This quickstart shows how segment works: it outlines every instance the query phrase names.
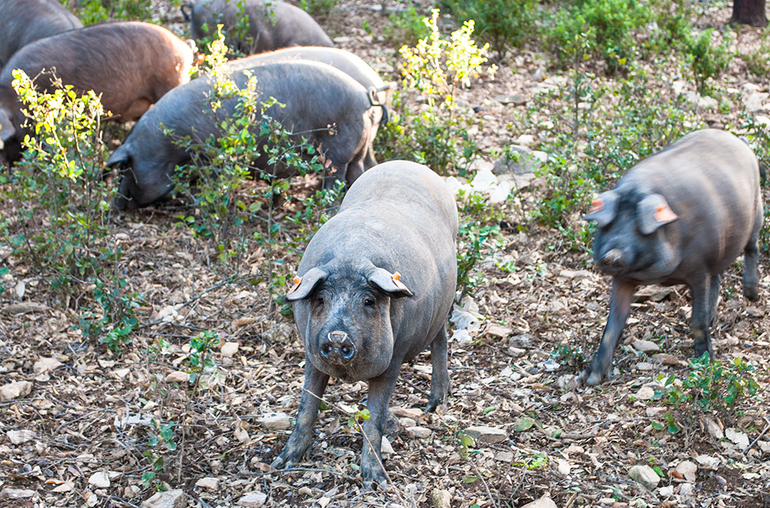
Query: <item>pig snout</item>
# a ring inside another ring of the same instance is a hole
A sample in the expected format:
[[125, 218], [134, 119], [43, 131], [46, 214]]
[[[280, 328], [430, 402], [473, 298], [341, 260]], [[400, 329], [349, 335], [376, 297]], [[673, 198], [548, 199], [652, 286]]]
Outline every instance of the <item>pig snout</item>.
[[334, 331], [327, 334], [320, 344], [320, 352], [324, 360], [332, 364], [341, 365], [352, 360], [356, 353], [356, 349], [355, 345], [347, 333], [340, 331]]
[[625, 265], [625, 259], [620, 249], [611, 249], [600, 258], [599, 263], [599, 267], [603, 272], [610, 273], [614, 273], [622, 271]]

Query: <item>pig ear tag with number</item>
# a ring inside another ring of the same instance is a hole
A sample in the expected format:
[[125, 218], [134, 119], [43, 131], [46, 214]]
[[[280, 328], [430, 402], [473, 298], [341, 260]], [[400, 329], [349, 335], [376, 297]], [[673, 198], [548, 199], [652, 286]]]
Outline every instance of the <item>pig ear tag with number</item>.
[[296, 276], [293, 279], [294, 284], [290, 289], [287, 294], [291, 294], [295, 292], [299, 287], [302, 281], [302, 277]]
[[600, 211], [604, 210], [605, 206], [604, 201], [597, 197], [595, 198], [594, 198], [591, 204], [591, 207], [586, 215], [589, 215], [600, 212]]
[[675, 212], [666, 204], [662, 204], [656, 207], [654, 215], [655, 220], [659, 223], [666, 223], [671, 222], [678, 218]]

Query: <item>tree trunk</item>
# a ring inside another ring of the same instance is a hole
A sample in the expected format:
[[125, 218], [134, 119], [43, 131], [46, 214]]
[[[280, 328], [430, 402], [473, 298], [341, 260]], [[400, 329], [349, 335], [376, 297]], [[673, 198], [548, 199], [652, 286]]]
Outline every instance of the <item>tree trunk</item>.
[[756, 27], [764, 27], [768, 25], [768, 21], [766, 16], [765, 9], [766, 0], [734, 0], [732, 15], [730, 20], [730, 24], [744, 24]]

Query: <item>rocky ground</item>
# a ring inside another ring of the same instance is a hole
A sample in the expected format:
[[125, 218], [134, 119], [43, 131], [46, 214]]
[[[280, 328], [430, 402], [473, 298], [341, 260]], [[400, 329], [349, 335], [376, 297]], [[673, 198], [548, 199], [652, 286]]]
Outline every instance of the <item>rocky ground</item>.
[[[0, 301], [0, 506], [172, 506], [145, 503], [156, 491], [168, 489], [178, 504], [202, 508], [237, 506], [369, 506], [512, 507], [538, 501], [538, 506], [644, 506], [764, 507], [770, 502], [770, 420], [764, 399], [768, 381], [770, 275], [762, 256], [760, 299], [755, 305], [742, 298], [739, 265], [725, 277], [714, 338], [718, 361], [729, 365], [738, 357], [756, 368], [749, 375], [759, 383], [757, 395], [739, 400], [732, 410], [703, 411], [657, 398], [659, 375], [687, 379], [692, 346], [688, 324], [690, 302], [685, 288], [653, 288], [638, 297], [616, 355], [613, 380], [595, 388], [576, 387], [576, 377], [596, 348], [608, 310], [608, 280], [591, 270], [590, 256], [560, 249], [559, 232], [533, 227], [523, 233], [504, 227], [499, 248], [488, 248], [481, 264], [480, 283], [454, 310], [450, 350], [451, 398], [438, 413], [423, 414], [431, 378], [428, 352], [404, 367], [390, 405], [400, 424], [386, 445], [385, 464], [391, 484], [387, 492], [364, 490], [358, 469], [362, 440], [358, 423], [368, 387], [331, 382], [309, 457], [296, 469], [275, 472], [269, 465], [285, 443], [296, 415], [303, 379], [303, 348], [291, 321], [269, 311], [266, 285], [249, 283], [268, 253], [257, 248], [246, 258], [239, 277], [219, 268], [210, 247], [173, 223], [181, 204], [116, 215], [114, 238], [122, 246], [130, 287], [144, 295], [139, 327], [121, 356], [113, 355], [103, 345], [83, 340], [74, 311], [63, 309], [22, 260], [0, 250], [0, 264], [10, 267]], [[526, 134], [514, 126], [535, 91], [564, 82], [534, 49], [507, 56], [494, 80], [479, 80], [461, 94], [464, 103], [477, 108], [485, 124], [477, 137], [486, 153]], [[351, 50], [395, 81], [396, 48], [361, 28], [366, 19], [374, 35], [386, 21], [378, 5], [346, 0], [322, 23], [342, 48]], [[737, 58], [724, 78], [736, 101], [755, 101], [757, 115], [763, 114], [768, 79], [751, 77]], [[536, 180], [496, 207], [512, 225], [524, 223], [540, 185]], [[189, 382], [196, 354], [189, 341], [203, 332], [216, 332], [221, 341], [212, 352], [210, 366], [196, 383]], [[701, 25], [720, 27], [729, 17], [729, 7], [706, 9]], [[734, 44], [747, 50], [757, 46], [763, 32], [742, 27]], [[695, 112], [713, 126], [734, 123], [736, 117], [704, 108]], [[283, 251], [269, 254], [285, 262], [287, 275], [293, 273], [299, 258]], [[520, 104], [502, 104], [496, 97], [518, 95]], [[181, 30], [182, 18], [173, 14], [167, 24]], [[302, 181], [294, 183], [293, 192], [308, 192]], [[145, 488], [142, 474], [157, 472]]]

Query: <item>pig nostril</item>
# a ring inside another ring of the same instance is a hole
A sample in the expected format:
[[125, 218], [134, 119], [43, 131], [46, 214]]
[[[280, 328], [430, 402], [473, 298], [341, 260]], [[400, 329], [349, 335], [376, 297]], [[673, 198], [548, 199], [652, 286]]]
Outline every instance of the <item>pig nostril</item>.
[[322, 346], [321, 351], [322, 355], [326, 357], [327, 357], [331, 354], [332, 350], [332, 349], [331, 345], [327, 343]]
[[348, 346], [342, 346], [340, 350], [341, 353], [344, 358], [348, 359], [352, 357], [355, 351], [356, 350], [352, 347]]

